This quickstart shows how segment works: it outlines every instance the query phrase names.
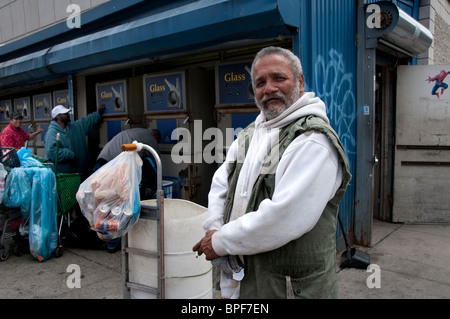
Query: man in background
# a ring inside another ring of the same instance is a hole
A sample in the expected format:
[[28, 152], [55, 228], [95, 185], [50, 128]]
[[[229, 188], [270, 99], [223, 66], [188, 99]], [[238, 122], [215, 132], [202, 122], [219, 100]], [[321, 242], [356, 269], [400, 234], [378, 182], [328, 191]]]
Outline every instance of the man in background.
[[[86, 137], [102, 120], [102, 115], [106, 106], [101, 105], [98, 110], [77, 121], [71, 122], [70, 115], [71, 110], [62, 105], [58, 105], [53, 108], [52, 113], [53, 121], [50, 123], [49, 128], [45, 136], [45, 157], [54, 163], [58, 162], [57, 165], [58, 173], [80, 173], [82, 177], [82, 181], [89, 176], [91, 172], [90, 159]], [[59, 143], [57, 143], [57, 134], [60, 133]]]
[[22, 127], [22, 123], [23, 117], [20, 112], [14, 112], [10, 119], [10, 123], [4, 128], [0, 134], [0, 143], [1, 147], [13, 147], [17, 150], [25, 146], [26, 142], [35, 138], [39, 134], [43, 131], [43, 129], [39, 129], [34, 132], [30, 134], [24, 131]]

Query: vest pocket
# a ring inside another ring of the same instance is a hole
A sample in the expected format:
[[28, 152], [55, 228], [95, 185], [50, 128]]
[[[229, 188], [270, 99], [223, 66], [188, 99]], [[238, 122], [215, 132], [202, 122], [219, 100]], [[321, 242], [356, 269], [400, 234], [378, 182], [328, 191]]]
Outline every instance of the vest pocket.
[[[326, 271], [323, 269], [321, 269], [307, 275], [308, 276], [298, 278], [287, 275], [276, 274], [272, 275], [280, 282], [284, 282], [286, 289], [286, 299], [316, 298], [317, 292], [316, 290], [320, 289], [321, 283], [321, 276], [325, 275]], [[311, 282], [317, 280], [313, 285]]]

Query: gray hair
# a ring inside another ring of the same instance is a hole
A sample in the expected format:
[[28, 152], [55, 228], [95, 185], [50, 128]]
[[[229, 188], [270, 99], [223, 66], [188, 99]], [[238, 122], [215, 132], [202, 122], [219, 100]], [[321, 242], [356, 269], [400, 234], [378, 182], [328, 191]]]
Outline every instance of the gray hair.
[[301, 77], [303, 74], [303, 70], [302, 65], [299, 58], [290, 51], [286, 49], [279, 47], [270, 46], [262, 49], [256, 55], [252, 64], [251, 71], [251, 75], [253, 88], [255, 87], [254, 70], [255, 65], [258, 60], [264, 56], [277, 54], [286, 57], [292, 69], [294, 75], [297, 82], [299, 82]]

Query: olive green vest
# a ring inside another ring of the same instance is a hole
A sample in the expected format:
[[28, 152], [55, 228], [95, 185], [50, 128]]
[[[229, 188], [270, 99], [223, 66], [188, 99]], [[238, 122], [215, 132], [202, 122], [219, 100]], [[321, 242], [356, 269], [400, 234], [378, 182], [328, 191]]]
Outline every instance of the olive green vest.
[[[342, 185], [336, 193], [333, 199], [329, 201], [317, 223], [312, 230], [302, 236], [275, 250], [254, 255], [244, 256], [245, 262], [245, 276], [241, 283], [240, 298], [337, 298], [338, 291], [335, 265], [336, 249], [336, 226], [339, 203], [344, 195], [351, 177], [346, 154], [337, 134], [324, 120], [311, 115], [300, 119], [281, 130], [279, 141], [266, 156], [261, 173], [255, 182], [246, 212], [256, 211], [263, 200], [267, 198], [272, 198], [275, 186], [275, 176], [276, 168], [284, 152], [292, 141], [301, 134], [309, 134], [316, 132], [325, 134], [336, 148], [342, 165], [343, 177]], [[224, 221], [228, 223], [232, 208], [235, 189], [244, 158], [254, 132], [254, 122], [238, 136], [239, 152], [237, 161], [229, 164], [228, 191], [226, 200]]]

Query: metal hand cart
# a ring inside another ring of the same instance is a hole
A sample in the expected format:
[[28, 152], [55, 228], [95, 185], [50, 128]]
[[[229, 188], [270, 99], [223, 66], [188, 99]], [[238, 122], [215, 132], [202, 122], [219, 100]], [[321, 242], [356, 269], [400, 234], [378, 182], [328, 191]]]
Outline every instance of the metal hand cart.
[[[20, 208], [13, 208], [7, 207], [2, 204], [0, 206], [0, 261], [4, 261], [8, 259], [10, 254], [10, 246], [14, 241], [14, 236], [16, 235], [16, 231], [10, 228], [10, 226], [14, 221], [19, 220], [22, 216]], [[10, 147], [1, 147], [1, 153], [0, 160], [4, 167], [7, 172], [9, 172], [14, 168], [20, 166], [20, 161], [18, 157], [14, 148]], [[5, 178], [5, 183], [6, 181], [7, 175]]]
[[[141, 143], [136, 143], [132, 144], [126, 144], [122, 145], [122, 151], [135, 151], [139, 146], [147, 150], [152, 154], [156, 161], [157, 171], [157, 181], [156, 202], [156, 206], [141, 206], [140, 218], [157, 221], [157, 251], [147, 251], [128, 247], [128, 236], [127, 234], [122, 237], [122, 272], [124, 276], [124, 291], [123, 295], [125, 299], [130, 299], [130, 288], [151, 293], [157, 295], [158, 298], [163, 299], [165, 298], [165, 276], [164, 253], [164, 191], [162, 187], [162, 167], [160, 158], [157, 152], [149, 146]], [[159, 279], [156, 287], [151, 287], [131, 282], [129, 276], [129, 261], [128, 257], [131, 255], [137, 255], [158, 259], [158, 269]]]
[[[135, 145], [123, 145], [122, 150], [128, 150], [144, 148], [152, 153], [157, 163], [157, 198], [140, 202], [141, 209], [139, 219], [127, 233], [122, 238], [122, 271], [124, 278], [123, 298], [127, 299], [132, 298], [156, 298], [160, 299], [171, 298], [193, 299], [202, 298], [212, 298], [213, 287], [212, 280], [212, 265], [204, 258], [199, 258], [192, 248], [195, 244], [204, 234], [202, 224], [207, 212], [207, 208], [189, 201], [169, 197], [170, 189], [164, 194], [164, 189], [161, 164], [161, 160], [155, 151], [148, 146], [134, 141]], [[171, 183], [171, 188], [175, 185]]]

